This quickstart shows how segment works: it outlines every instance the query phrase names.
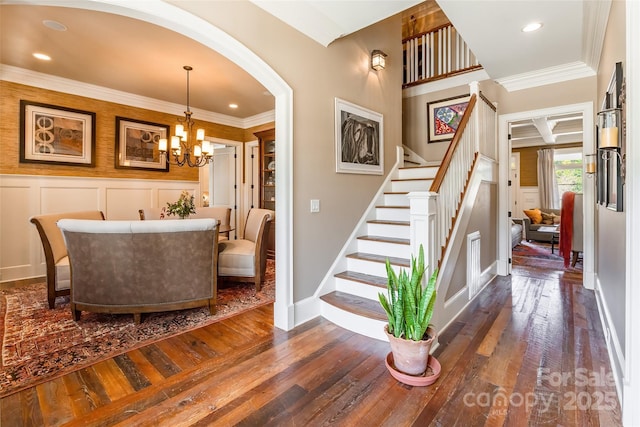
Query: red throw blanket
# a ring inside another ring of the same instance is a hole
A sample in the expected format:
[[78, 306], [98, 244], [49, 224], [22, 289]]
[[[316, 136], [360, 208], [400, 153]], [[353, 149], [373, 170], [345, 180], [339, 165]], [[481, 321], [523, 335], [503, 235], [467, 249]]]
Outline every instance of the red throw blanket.
[[560, 226], [559, 247], [559, 254], [564, 258], [564, 268], [568, 267], [570, 263], [573, 226], [573, 216], [575, 193], [573, 192], [564, 192], [562, 198], [562, 205]]

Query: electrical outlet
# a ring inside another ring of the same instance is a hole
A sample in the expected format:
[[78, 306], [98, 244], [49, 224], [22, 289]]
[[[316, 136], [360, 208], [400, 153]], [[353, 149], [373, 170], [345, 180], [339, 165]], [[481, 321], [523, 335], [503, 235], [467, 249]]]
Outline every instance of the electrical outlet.
[[320, 212], [320, 201], [317, 199], [311, 199], [310, 204], [310, 212], [312, 213], [316, 213]]

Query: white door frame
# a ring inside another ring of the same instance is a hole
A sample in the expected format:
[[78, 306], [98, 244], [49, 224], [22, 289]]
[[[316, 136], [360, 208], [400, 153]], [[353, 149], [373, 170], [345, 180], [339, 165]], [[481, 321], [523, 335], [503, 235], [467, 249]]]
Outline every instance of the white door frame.
[[[509, 270], [508, 260], [511, 252], [511, 242], [508, 224], [509, 196], [509, 189], [508, 184], [511, 149], [508, 138], [509, 122], [550, 115], [556, 115], [581, 112], [583, 117], [583, 155], [592, 154], [595, 150], [594, 127], [594, 107], [592, 102], [581, 103], [501, 115], [499, 117], [499, 219], [498, 223], [500, 232], [499, 241], [498, 273], [505, 275]], [[594, 289], [595, 285], [595, 184], [592, 180], [584, 179], [583, 184], [584, 240], [583, 265], [583, 282], [586, 289]], [[586, 175], [583, 164], [583, 177]]]

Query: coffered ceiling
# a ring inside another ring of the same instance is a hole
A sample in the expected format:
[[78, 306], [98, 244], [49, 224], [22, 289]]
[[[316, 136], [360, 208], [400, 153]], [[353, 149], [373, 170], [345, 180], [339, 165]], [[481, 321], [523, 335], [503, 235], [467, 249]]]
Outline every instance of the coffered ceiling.
[[581, 113], [552, 116], [538, 117], [525, 120], [511, 122], [511, 139], [513, 148], [518, 148], [530, 146], [542, 146], [546, 145], [551, 146], [559, 144], [578, 143], [582, 143], [583, 139], [583, 122]]

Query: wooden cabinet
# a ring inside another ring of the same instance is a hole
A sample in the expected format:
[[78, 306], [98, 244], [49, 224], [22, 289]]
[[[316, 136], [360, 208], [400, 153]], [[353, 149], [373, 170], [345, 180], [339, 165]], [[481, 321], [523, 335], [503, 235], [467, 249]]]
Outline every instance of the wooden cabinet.
[[[275, 128], [253, 134], [259, 139], [259, 151], [260, 155], [259, 164], [260, 175], [259, 190], [259, 207], [275, 211], [276, 190], [275, 181], [276, 177], [275, 132]], [[275, 221], [272, 221], [270, 229], [267, 235], [267, 253], [268, 257], [273, 259], [275, 256]]]

